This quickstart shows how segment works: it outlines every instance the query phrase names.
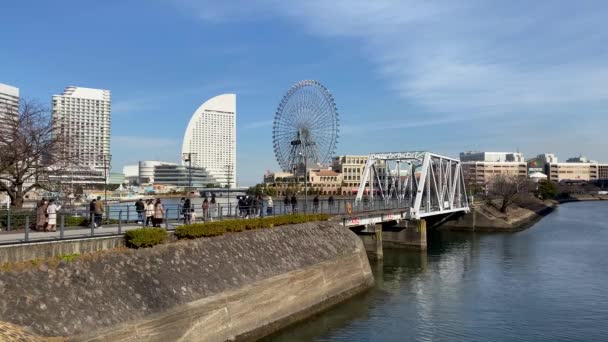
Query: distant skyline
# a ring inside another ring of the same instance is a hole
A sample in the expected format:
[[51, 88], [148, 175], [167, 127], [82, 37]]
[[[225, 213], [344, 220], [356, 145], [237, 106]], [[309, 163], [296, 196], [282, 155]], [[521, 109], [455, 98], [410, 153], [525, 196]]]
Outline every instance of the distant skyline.
[[11, 33], [4, 38], [0, 56], [0, 82], [19, 87], [21, 97], [38, 100], [50, 107], [52, 97], [69, 85], [105, 89], [112, 91], [112, 153], [114, 171], [121, 171], [123, 165], [151, 159], [179, 161], [184, 132], [192, 114], [205, 100], [223, 93], [237, 93], [237, 157], [239, 182], [244, 185], [260, 182], [266, 169], [279, 170], [272, 149], [271, 125], [276, 108], [285, 90], [301, 79], [317, 79], [330, 89], [337, 104], [342, 128], [336, 154], [365, 154], [375, 151], [428, 150], [453, 157], [466, 150], [517, 151], [531, 157], [541, 153], [554, 153], [562, 160], [581, 154], [598, 161], [608, 162], [606, 138], [608, 91], [608, 29], [608, 3], [600, 1], [573, 2], [539, 1], [488, 2], [484, 1], [334, 1], [312, 0], [301, 2], [270, 0], [248, 1], [152, 0], [85, 2], [70, 0], [58, 2], [25, 0], [3, 4], [0, 13], [0, 29]]

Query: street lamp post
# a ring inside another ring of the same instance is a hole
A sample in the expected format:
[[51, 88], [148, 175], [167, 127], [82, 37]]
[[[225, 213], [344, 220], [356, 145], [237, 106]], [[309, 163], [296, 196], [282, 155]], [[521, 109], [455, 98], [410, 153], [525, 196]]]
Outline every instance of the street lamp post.
[[189, 197], [192, 191], [192, 156], [197, 154], [195, 153], [187, 152], [189, 153], [183, 153], [182, 156], [184, 161], [189, 163], [188, 164], [188, 195]]
[[186, 162], [188, 162], [188, 196], [191, 192], [192, 182], [192, 162], [191, 153], [183, 153], [183, 160]]
[[[306, 136], [303, 143], [301, 139], [301, 134], [302, 133], [298, 132], [297, 139], [290, 142], [292, 146], [303, 146], [303, 148], [298, 154], [298, 156], [303, 157], [304, 161], [304, 185], [305, 189], [304, 204], [304, 212], [307, 212], [308, 187], [308, 183], [307, 156], [307, 147], [313, 145], [315, 142], [308, 142]], [[296, 183], [299, 178], [296, 173]]]
[[108, 171], [111, 164], [111, 155], [109, 154], [103, 154], [102, 156], [103, 160], [104, 172], [104, 203], [106, 207], [107, 212], [106, 217], [106, 224], [109, 224], [109, 214], [110, 210], [109, 210], [107, 197], [108, 187]]
[[306, 149], [304, 149], [303, 152], [298, 153], [303, 157], [304, 161], [304, 186], [305, 190], [304, 203], [304, 212], [307, 213], [308, 193], [308, 179], [307, 160]]

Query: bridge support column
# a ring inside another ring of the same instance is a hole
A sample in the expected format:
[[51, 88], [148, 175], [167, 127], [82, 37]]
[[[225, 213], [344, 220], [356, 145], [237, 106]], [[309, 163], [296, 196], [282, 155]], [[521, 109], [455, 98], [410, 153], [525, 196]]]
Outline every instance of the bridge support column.
[[376, 224], [371, 224], [367, 226], [364, 232], [358, 233], [364, 244], [366, 251], [371, 259], [379, 260], [383, 260], [383, 237], [382, 226], [381, 222]]
[[415, 220], [403, 222], [399, 225], [383, 232], [384, 246], [391, 248], [409, 248], [423, 250], [427, 249], [426, 221], [422, 219], [420, 220]]

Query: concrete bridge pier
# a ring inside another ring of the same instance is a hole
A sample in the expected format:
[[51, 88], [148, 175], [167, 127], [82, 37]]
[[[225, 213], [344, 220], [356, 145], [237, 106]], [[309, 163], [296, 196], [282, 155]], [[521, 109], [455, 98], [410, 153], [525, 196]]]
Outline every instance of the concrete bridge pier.
[[402, 221], [393, 226], [385, 228], [382, 237], [384, 246], [390, 248], [409, 248], [423, 250], [427, 250], [427, 229], [425, 219], [418, 220]]
[[358, 233], [363, 242], [367, 252], [371, 259], [379, 260], [383, 260], [383, 232], [381, 223], [372, 224], [366, 225], [364, 230]]

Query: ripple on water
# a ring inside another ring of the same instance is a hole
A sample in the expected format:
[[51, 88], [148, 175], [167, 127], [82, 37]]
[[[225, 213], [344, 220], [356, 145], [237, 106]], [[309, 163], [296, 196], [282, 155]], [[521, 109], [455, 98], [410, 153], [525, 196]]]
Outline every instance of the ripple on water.
[[511, 234], [491, 234], [451, 233], [429, 234], [430, 248], [425, 254], [386, 249], [384, 262], [373, 266], [377, 281], [376, 288], [314, 318], [271, 337], [267, 341], [460, 341], [608, 341], [608, 202], [588, 202], [565, 204], [527, 231]]

